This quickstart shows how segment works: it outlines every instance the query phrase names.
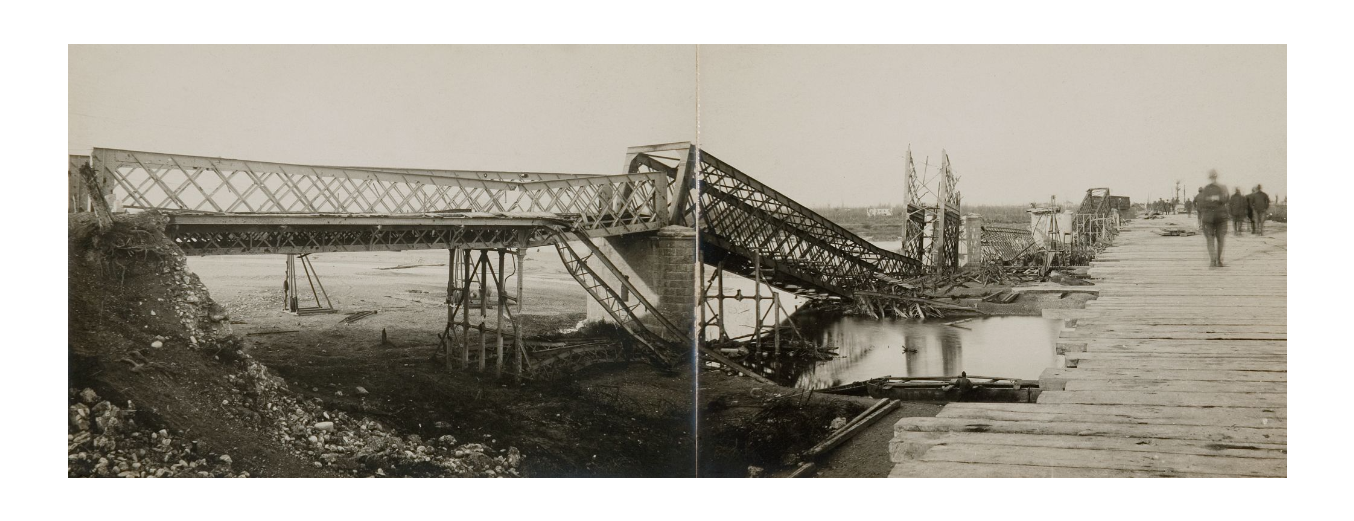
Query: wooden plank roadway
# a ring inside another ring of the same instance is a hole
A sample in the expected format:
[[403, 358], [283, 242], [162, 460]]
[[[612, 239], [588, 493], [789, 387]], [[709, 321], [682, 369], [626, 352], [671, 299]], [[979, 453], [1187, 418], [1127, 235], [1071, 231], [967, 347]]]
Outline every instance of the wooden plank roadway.
[[1099, 255], [1089, 271], [1101, 295], [1080, 310], [1047, 310], [1046, 317], [1064, 319], [1067, 325], [1058, 343], [1059, 366], [1047, 369], [1040, 380], [1042, 395], [1032, 404], [952, 403], [933, 418], [904, 418], [897, 423], [889, 451], [895, 466], [890, 477], [1286, 477], [1286, 436], [1286, 225], [1271, 223], [1266, 236], [1227, 237], [1223, 268], [1209, 268], [1203, 236], [1167, 237], [1153, 233], [1166, 226], [1193, 226], [1191, 218], [1176, 215], [1165, 220], [1137, 221], [1125, 226], [1115, 245]]

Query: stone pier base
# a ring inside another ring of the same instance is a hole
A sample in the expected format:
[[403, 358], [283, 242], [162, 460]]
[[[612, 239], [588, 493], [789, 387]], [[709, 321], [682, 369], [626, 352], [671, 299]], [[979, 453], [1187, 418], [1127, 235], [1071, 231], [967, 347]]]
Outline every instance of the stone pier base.
[[657, 260], [659, 264], [657, 287], [659, 311], [690, 338], [694, 327], [697, 289], [699, 285], [696, 276], [696, 232], [690, 228], [679, 226], [669, 226], [659, 230]]
[[[696, 234], [693, 229], [681, 226], [669, 226], [651, 234], [635, 234], [595, 240], [600, 249], [625, 275], [634, 286], [670, 321], [689, 335], [694, 328], [698, 282], [696, 278]], [[589, 298], [587, 321], [606, 321], [610, 318], [601, 307]], [[634, 297], [622, 292], [621, 285], [608, 274], [599, 274], [631, 304]], [[667, 336], [665, 329], [654, 323], [652, 330]], [[649, 322], [653, 318], [645, 316], [641, 308], [636, 310], [643, 321]]]

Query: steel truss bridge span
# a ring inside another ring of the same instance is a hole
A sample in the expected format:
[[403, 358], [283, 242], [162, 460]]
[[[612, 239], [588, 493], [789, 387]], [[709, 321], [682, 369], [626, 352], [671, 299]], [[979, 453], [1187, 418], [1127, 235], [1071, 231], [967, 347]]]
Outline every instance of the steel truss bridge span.
[[815, 296], [830, 296], [851, 299], [860, 291], [891, 293], [907, 291], [902, 279], [923, 274], [923, 266], [918, 260], [881, 248], [858, 236], [708, 153], [701, 151], [699, 155], [699, 235], [705, 264], [723, 265], [724, 269], [752, 278], [758, 265], [765, 271], [764, 281], [779, 289]]
[[[618, 175], [594, 175], [386, 169], [369, 169], [276, 163], [96, 148], [88, 159], [100, 184], [101, 196], [115, 208], [203, 213], [224, 216], [231, 214], [328, 214], [389, 216], [437, 213], [531, 214], [569, 220], [571, 227], [599, 237], [656, 230], [668, 224], [670, 183], [665, 173], [653, 172]], [[72, 208], [89, 206], [81, 201], [72, 201]], [[78, 160], [71, 160], [72, 168], [78, 168]]]

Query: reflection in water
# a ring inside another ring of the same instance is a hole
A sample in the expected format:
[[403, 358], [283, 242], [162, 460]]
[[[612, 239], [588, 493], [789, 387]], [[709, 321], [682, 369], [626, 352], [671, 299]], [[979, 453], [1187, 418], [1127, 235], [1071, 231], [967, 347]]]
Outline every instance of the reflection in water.
[[952, 326], [942, 322], [923, 322], [897, 319], [879, 320], [856, 317], [842, 317], [810, 325], [804, 331], [805, 335], [837, 348], [838, 358], [787, 369], [779, 378], [797, 388], [820, 389], [885, 376], [956, 376], [963, 370], [971, 375], [1035, 379], [1055, 362], [1055, 345], [1060, 321], [1033, 317], [991, 317], [977, 318]]

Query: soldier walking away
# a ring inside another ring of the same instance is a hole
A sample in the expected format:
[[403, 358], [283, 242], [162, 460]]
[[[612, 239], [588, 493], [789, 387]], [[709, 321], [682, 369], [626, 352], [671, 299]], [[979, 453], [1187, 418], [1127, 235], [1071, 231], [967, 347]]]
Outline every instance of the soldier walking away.
[[1199, 228], [1202, 230], [1203, 224], [1203, 214], [1200, 208], [1201, 200], [1203, 196], [1204, 187], [1200, 187], [1193, 200], [1187, 200], [1185, 204], [1188, 216], [1190, 208], [1199, 210], [1197, 219]]
[[1241, 193], [1240, 188], [1236, 188], [1228, 203], [1228, 207], [1234, 227], [1234, 234], [1239, 237], [1242, 233], [1243, 223], [1247, 218], [1249, 211], [1249, 203], [1247, 197]]
[[1187, 216], [1190, 216], [1195, 208], [1197, 202], [1186, 200], [1184, 204], [1184, 208], [1186, 212]]
[[1252, 193], [1247, 196], [1251, 213], [1251, 223], [1252, 233], [1258, 235], [1263, 235], [1264, 231], [1264, 223], [1267, 217], [1267, 213], [1269, 206], [1269, 197], [1262, 189], [1261, 185], [1256, 185]]
[[1196, 198], [1198, 202], [1199, 220], [1206, 242], [1210, 257], [1210, 267], [1223, 267], [1223, 248], [1227, 229], [1228, 213], [1227, 204], [1229, 199], [1225, 186], [1217, 183], [1218, 174], [1216, 170], [1210, 170], [1209, 175], [1210, 184], [1202, 188]]

